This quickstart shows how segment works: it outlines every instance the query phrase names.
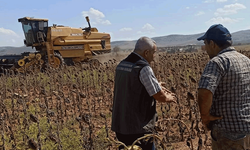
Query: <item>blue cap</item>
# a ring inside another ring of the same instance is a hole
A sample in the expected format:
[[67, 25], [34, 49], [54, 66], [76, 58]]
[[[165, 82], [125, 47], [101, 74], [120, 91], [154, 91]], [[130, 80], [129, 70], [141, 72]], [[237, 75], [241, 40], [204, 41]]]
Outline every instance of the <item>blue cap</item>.
[[206, 39], [210, 40], [219, 41], [225, 41], [233, 39], [231, 37], [231, 35], [227, 28], [226, 29], [223, 25], [219, 24], [214, 24], [216, 25], [212, 25], [207, 31], [204, 35], [196, 39], [198, 40], [198, 41]]

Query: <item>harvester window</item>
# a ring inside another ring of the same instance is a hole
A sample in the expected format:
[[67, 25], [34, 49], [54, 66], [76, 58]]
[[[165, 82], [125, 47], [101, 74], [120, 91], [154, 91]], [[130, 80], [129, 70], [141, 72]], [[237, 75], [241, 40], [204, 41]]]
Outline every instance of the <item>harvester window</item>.
[[44, 22], [39, 22], [39, 30], [43, 30], [44, 28]]
[[23, 23], [23, 28], [26, 40], [26, 44], [29, 45], [31, 45], [34, 41], [34, 40], [31, 24], [29, 23]]
[[39, 30], [38, 27], [38, 22], [32, 22], [32, 27], [34, 32], [37, 32]]
[[30, 23], [26, 23], [28, 24], [23, 24], [23, 28], [25, 33], [28, 33], [29, 30], [31, 30], [31, 26]]

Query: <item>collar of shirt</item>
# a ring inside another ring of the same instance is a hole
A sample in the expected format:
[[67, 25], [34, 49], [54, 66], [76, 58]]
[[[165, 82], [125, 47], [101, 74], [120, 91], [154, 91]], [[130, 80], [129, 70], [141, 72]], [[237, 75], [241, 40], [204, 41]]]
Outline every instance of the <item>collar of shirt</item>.
[[140, 55], [135, 52], [131, 52], [133, 53], [140, 57], [141, 59], [145, 61], [149, 64], [147, 60]]
[[235, 51], [235, 48], [231, 46], [227, 48], [220, 51], [218, 54], [219, 55], [225, 52], [231, 51]]

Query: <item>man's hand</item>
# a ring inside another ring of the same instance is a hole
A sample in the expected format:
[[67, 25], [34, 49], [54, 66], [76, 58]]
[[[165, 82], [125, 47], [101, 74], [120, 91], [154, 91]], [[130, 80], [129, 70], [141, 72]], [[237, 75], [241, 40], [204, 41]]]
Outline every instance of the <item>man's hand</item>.
[[159, 83], [162, 89], [165, 93], [171, 93], [175, 95], [174, 93], [173, 93], [169, 90], [164, 87], [166, 84], [165, 82], [161, 82]]
[[207, 115], [201, 115], [202, 122], [204, 126], [205, 126], [207, 130], [211, 130], [210, 123], [212, 121], [219, 120], [223, 118], [224, 117], [219, 117], [213, 116], [209, 114]]
[[172, 100], [170, 101], [176, 103], [177, 98], [176, 100], [176, 94], [173, 93], [169, 90], [164, 87], [166, 84], [165, 82], [160, 82], [161, 87], [167, 98], [167, 99]]
[[214, 116], [211, 115], [210, 112], [211, 107], [213, 98], [213, 93], [210, 91], [206, 89], [198, 89], [198, 102], [200, 110], [201, 117], [203, 125], [207, 128], [206, 129], [210, 130], [211, 129], [210, 125], [209, 125], [211, 121], [213, 121], [217, 120], [222, 119], [222, 117]]
[[168, 102], [178, 103], [176, 102], [177, 98], [176, 100], [176, 95], [170, 91], [166, 89], [164, 89], [162, 88], [163, 91], [167, 99], [167, 103]]
[[163, 102], [172, 103], [170, 102], [176, 103], [176, 95], [164, 87], [165, 83], [163, 82], [161, 82], [159, 83], [162, 89], [162, 90], [153, 96], [155, 99], [161, 102]]
[[178, 102], [176, 102], [177, 98], [176, 100], [176, 95], [172, 93], [166, 93], [165, 91], [165, 93], [167, 100], [166, 102], [171, 103], [171, 102], [176, 103]]

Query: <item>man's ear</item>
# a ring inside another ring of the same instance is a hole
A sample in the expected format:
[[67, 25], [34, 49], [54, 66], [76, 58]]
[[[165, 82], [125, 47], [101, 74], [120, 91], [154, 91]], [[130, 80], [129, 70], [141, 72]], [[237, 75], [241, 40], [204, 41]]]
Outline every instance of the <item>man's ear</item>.
[[144, 52], [144, 56], [147, 57], [149, 52], [150, 51], [146, 50]]
[[210, 40], [210, 44], [213, 45], [211, 46], [215, 48], [217, 45], [213, 40]]

